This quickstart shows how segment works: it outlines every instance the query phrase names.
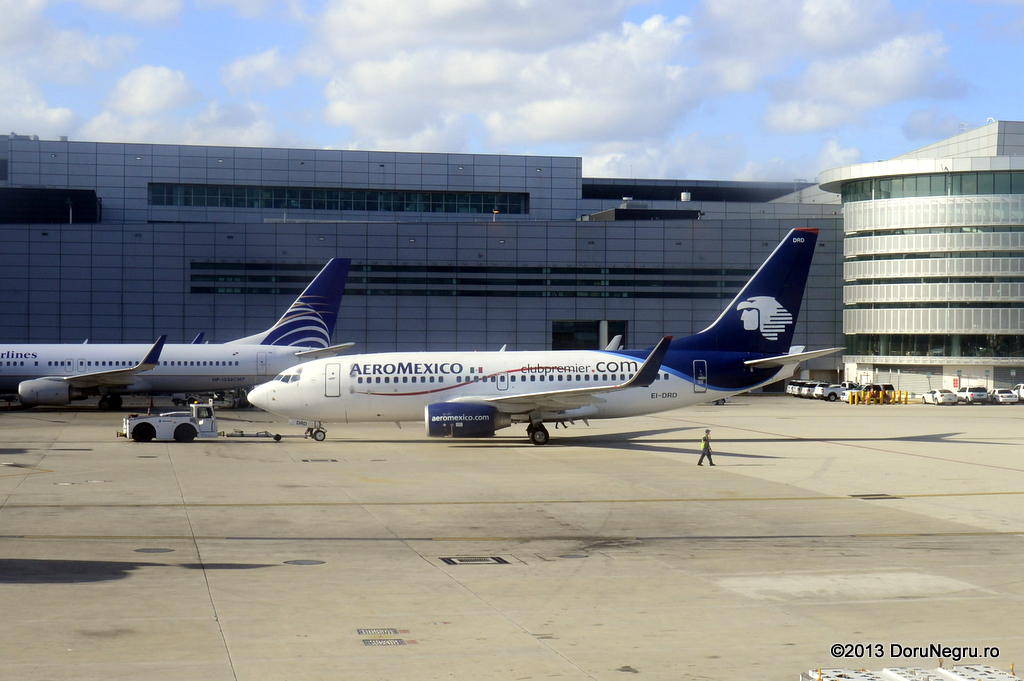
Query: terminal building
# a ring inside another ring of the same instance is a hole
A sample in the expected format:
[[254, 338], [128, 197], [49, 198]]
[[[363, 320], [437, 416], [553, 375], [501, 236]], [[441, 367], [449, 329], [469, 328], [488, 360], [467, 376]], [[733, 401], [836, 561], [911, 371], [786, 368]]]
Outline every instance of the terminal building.
[[990, 388], [1024, 384], [1024, 122], [996, 121], [887, 161], [857, 164], [822, 172], [820, 189], [841, 196], [844, 217], [843, 312], [845, 375], [852, 380], [892, 382], [905, 390], [922, 392], [932, 388], [983, 385]]
[[172, 341], [187, 342], [199, 331], [217, 343], [266, 329], [330, 256], [353, 259], [334, 342], [355, 341], [360, 351], [598, 348], [618, 334], [629, 347], [651, 346], [664, 334], [694, 334], [713, 320], [790, 228], [815, 227], [822, 232], [794, 342], [812, 348], [847, 346], [846, 354], [810, 361], [804, 377], [891, 382], [908, 391], [976, 382], [993, 387], [1024, 382], [1021, 333], [1024, 298], [1024, 154], [1024, 123], [995, 122], [892, 160], [826, 170], [820, 183], [584, 178], [579, 157], [389, 152], [106, 143], [42, 139], [13, 133], [0, 141], [0, 275], [7, 302], [0, 310], [0, 342], [147, 342], [166, 332]]
[[[664, 334], [688, 335], [710, 324], [791, 227], [816, 227], [823, 232], [794, 342], [811, 348], [841, 345], [840, 220], [838, 201], [816, 204], [783, 199], [812, 184], [582, 178], [580, 158], [98, 143], [12, 136], [0, 140], [0, 227], [4, 242], [0, 272], [7, 302], [0, 311], [0, 342], [145, 342], [166, 332], [172, 341], [187, 342], [200, 330], [214, 343], [241, 337], [269, 326], [330, 256], [353, 259], [334, 342], [355, 341], [360, 351], [543, 349], [596, 348], [621, 334], [627, 347], [651, 346]], [[819, 360], [819, 370], [838, 376], [839, 356]]]

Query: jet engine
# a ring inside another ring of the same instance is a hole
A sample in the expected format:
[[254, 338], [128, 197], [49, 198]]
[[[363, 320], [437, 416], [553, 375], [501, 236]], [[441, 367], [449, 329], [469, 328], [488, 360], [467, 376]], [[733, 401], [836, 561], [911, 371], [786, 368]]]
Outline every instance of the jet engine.
[[499, 412], [494, 406], [483, 404], [444, 402], [427, 405], [424, 410], [426, 430], [426, 434], [431, 437], [492, 437], [496, 430], [511, 426], [511, 417], [507, 414]]
[[73, 388], [66, 382], [58, 378], [46, 377], [21, 382], [18, 387], [18, 393], [22, 404], [27, 406], [42, 405], [61, 406], [69, 404], [72, 400], [81, 399], [85, 396], [79, 391]]

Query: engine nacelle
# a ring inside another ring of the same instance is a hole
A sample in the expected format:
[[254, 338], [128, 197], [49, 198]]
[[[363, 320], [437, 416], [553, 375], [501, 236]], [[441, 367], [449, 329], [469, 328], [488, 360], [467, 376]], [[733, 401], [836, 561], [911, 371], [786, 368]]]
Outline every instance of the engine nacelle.
[[74, 389], [66, 382], [58, 378], [46, 377], [21, 382], [18, 387], [18, 394], [23, 405], [30, 406], [39, 405], [62, 406], [69, 404], [73, 399], [82, 399], [80, 391]]
[[426, 430], [426, 434], [431, 437], [492, 437], [496, 430], [510, 426], [512, 421], [510, 415], [499, 412], [495, 407], [483, 404], [446, 402], [427, 405], [424, 410]]

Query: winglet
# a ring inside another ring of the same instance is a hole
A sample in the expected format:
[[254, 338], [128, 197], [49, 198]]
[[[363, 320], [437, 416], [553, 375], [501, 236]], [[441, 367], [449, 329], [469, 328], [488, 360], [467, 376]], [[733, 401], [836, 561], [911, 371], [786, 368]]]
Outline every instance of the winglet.
[[158, 365], [160, 356], [168, 335], [161, 335], [149, 350], [143, 360], [133, 367], [131, 371], [147, 371], [153, 369]]
[[191, 344], [200, 344], [204, 343], [205, 333], [204, 331], [199, 331], [191, 342]]
[[633, 378], [621, 385], [622, 388], [637, 387], [648, 387], [656, 378], [661, 368], [665, 356], [672, 340], [672, 336], [664, 336], [652, 350]]

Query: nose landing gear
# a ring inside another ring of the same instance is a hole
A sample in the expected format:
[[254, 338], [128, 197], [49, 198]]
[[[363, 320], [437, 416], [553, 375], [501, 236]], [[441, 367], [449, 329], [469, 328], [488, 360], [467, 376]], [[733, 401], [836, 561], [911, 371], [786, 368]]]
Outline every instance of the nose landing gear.
[[314, 422], [311, 426], [307, 427], [304, 434], [304, 438], [310, 438], [318, 442], [324, 441], [326, 437], [326, 432], [321, 422]]

